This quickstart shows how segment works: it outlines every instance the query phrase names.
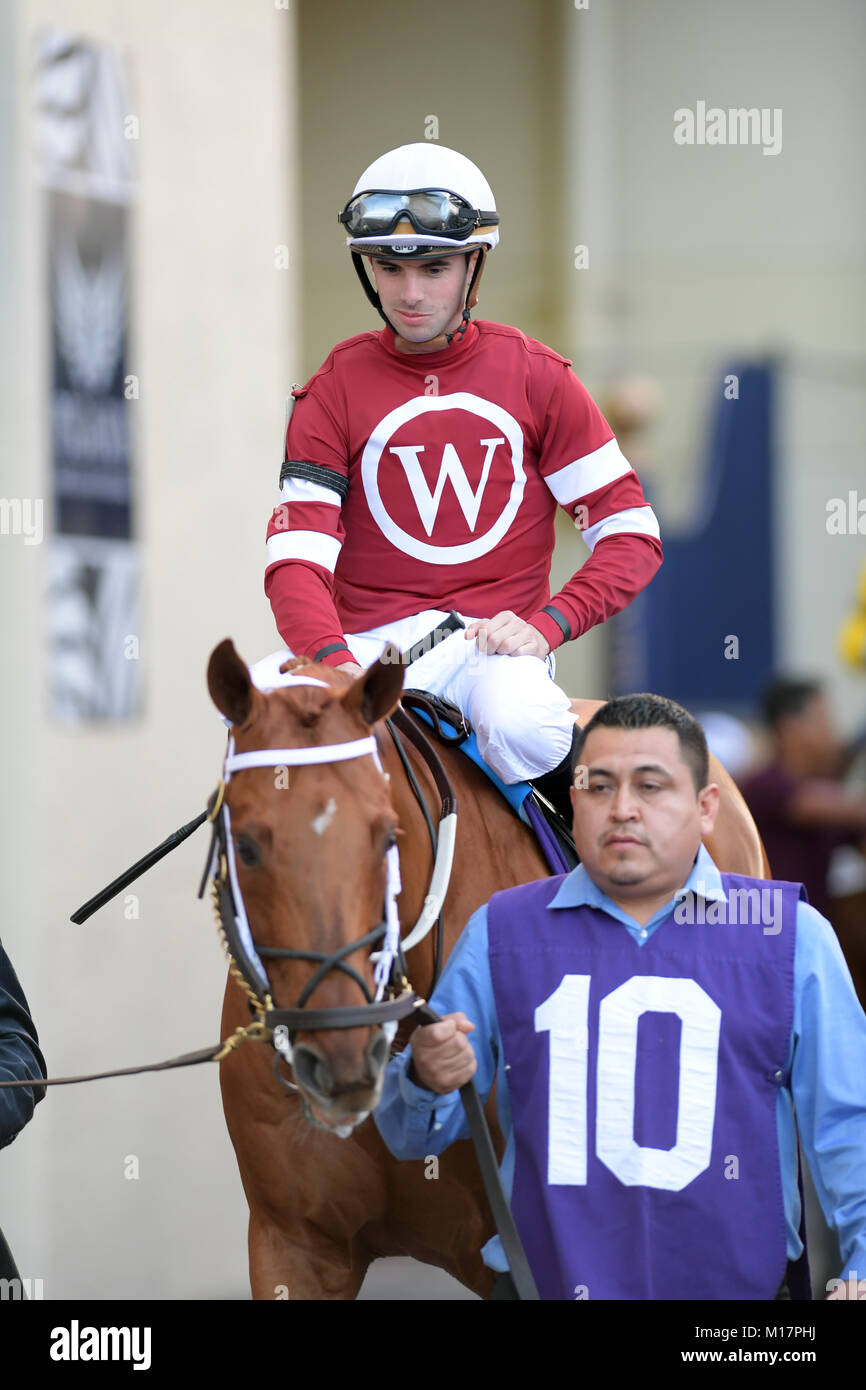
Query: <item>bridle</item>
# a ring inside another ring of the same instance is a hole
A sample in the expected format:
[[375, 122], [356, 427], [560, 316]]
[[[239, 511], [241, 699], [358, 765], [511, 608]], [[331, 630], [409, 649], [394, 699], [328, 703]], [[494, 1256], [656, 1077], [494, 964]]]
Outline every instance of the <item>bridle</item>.
[[[278, 768], [314, 764], [328, 764], [371, 755], [379, 773], [385, 776], [374, 735], [317, 747], [256, 749], [238, 753], [230, 731], [222, 776], [207, 813], [214, 829], [199, 895], [209, 879], [217, 924], [235, 980], [243, 990], [256, 1020], [225, 1040], [226, 1052], [246, 1040], [271, 1041], [277, 1053], [291, 1065], [296, 1032], [380, 1026], [390, 1046], [399, 1022], [424, 1002], [413, 991], [406, 976], [403, 950], [423, 939], [438, 916], [449, 883], [456, 827], [456, 802], [444, 800], [431, 884], [420, 918], [401, 947], [396, 899], [401, 889], [398, 846], [386, 850], [387, 874], [382, 920], [369, 931], [331, 953], [259, 945], [254, 940], [238, 878], [229, 808], [224, 791], [233, 776], [252, 768]], [[264, 959], [308, 960], [317, 966], [292, 1008], [275, 1008]], [[333, 969], [352, 977], [364, 996], [363, 1004], [326, 1008], [305, 1007], [317, 987]], [[376, 995], [346, 957], [382, 942], [374, 956]], [[282, 677], [280, 684], [326, 686], [321, 680], [292, 675]]]

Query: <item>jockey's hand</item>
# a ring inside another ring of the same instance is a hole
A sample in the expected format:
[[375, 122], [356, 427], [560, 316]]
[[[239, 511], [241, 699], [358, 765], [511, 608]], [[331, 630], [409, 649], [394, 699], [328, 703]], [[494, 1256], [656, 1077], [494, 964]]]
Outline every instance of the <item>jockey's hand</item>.
[[345, 672], [353, 676], [363, 673], [364, 668], [353, 660], [338, 664], [334, 669]]
[[539, 630], [510, 611], [506, 610], [491, 618], [472, 623], [465, 630], [465, 639], [477, 638], [477, 645], [480, 652], [488, 654], [501, 654], [515, 656], [531, 655], [543, 659], [550, 651], [549, 643]]
[[411, 1044], [413, 1080], [424, 1088], [442, 1094], [458, 1089], [472, 1078], [477, 1068], [476, 1057], [466, 1035], [476, 1027], [461, 1011], [445, 1016], [435, 1024], [418, 1027], [412, 1035]]

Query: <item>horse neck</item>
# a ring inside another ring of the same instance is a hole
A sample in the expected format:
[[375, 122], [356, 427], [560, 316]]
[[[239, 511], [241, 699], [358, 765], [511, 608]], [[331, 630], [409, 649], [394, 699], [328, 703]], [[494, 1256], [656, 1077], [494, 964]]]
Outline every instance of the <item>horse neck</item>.
[[[546, 875], [549, 870], [532, 833], [518, 819], [484, 774], [461, 752], [438, 744], [434, 746], [451, 782], [459, 810], [454, 862], [443, 918], [443, 964], [472, 913], [496, 891]], [[401, 925], [405, 936], [417, 920], [429, 889], [433, 860], [428, 829], [389, 733], [382, 724], [379, 729], [392, 800], [402, 833], [399, 839], [401, 873], [403, 888], [399, 901]], [[408, 953], [407, 964], [410, 979], [416, 991], [427, 996], [433, 976], [435, 927], [422, 942]], [[424, 759], [407, 739], [400, 740], [427, 803], [432, 822], [437, 828], [442, 801]]]

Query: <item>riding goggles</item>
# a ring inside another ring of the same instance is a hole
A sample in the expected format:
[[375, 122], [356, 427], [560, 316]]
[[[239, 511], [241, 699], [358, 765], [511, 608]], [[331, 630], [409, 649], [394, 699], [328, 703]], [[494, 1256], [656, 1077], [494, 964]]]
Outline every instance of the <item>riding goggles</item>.
[[392, 234], [401, 221], [409, 221], [416, 232], [444, 236], [456, 240], [466, 240], [477, 227], [498, 225], [498, 214], [473, 208], [464, 198], [448, 190], [419, 189], [410, 191], [369, 190], [351, 198], [338, 217], [352, 237], [378, 237]]

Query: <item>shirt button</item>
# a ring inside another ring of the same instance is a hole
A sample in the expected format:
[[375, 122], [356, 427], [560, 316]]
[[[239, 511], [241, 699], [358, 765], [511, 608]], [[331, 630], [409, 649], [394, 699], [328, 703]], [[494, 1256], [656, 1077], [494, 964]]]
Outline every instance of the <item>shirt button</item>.
[[641, 939], [645, 939], [647, 936], [647, 930], [643, 928], [640, 932]]
[[437, 1131], [441, 1130], [442, 1126], [441, 1122], [436, 1122], [433, 1127], [435, 1131]]
[[784, 1073], [780, 1070], [776, 1070], [773, 1074], [772, 1079], [777, 1083], [782, 1082]]

